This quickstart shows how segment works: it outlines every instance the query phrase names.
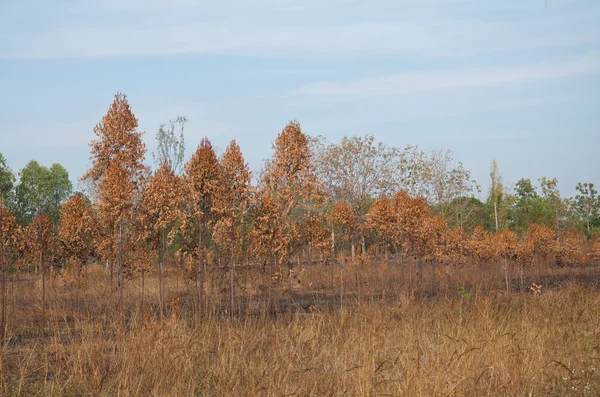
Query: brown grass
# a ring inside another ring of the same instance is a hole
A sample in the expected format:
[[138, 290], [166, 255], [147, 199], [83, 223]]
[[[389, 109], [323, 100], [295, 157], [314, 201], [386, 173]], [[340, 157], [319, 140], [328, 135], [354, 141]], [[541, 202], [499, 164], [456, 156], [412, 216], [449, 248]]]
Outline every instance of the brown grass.
[[[306, 270], [291, 283], [284, 279], [272, 293], [282, 302], [313, 298], [313, 305], [297, 304], [292, 311], [269, 313], [257, 306], [239, 303], [248, 310], [230, 318], [217, 276], [207, 286], [210, 304], [204, 321], [196, 325], [193, 305], [194, 287], [173, 272], [167, 279], [167, 295], [180, 297], [180, 302], [174, 301], [162, 322], [157, 319], [158, 281], [148, 276], [144, 317], [139, 312], [139, 280], [128, 282], [124, 317], [116, 311], [116, 293], [111, 292], [110, 278], [99, 268], [90, 272], [87, 285], [82, 289], [79, 311], [75, 310], [74, 289], [57, 278], [49, 284], [48, 319], [40, 319], [39, 287], [31, 276], [9, 286], [9, 340], [1, 354], [1, 395], [240, 395], [404, 395], [409, 396], [506, 395], [600, 396], [600, 295], [596, 287], [570, 283], [554, 288], [543, 285], [539, 295], [513, 281], [514, 290], [505, 292], [502, 275], [465, 273], [462, 280], [432, 279], [416, 284], [421, 289], [409, 289], [407, 280], [393, 284], [395, 267], [383, 268], [385, 297], [381, 296], [380, 264], [357, 271], [315, 267]], [[240, 302], [258, 297], [264, 279], [243, 268], [238, 275]], [[316, 298], [338, 295], [342, 275], [346, 283], [344, 304]], [[571, 271], [558, 270], [548, 277], [569, 273], [591, 275], [587, 269]], [[458, 295], [457, 285], [466, 285], [471, 297]], [[535, 271], [526, 277], [535, 278]]]

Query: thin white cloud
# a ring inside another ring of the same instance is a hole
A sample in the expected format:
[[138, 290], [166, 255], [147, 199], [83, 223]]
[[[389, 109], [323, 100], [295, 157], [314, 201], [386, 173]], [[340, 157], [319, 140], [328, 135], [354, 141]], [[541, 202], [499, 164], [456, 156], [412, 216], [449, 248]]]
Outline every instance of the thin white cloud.
[[315, 59], [355, 58], [373, 55], [415, 57], [450, 57], [533, 49], [569, 47], [600, 42], [600, 34], [594, 15], [599, 6], [570, 4], [570, 8], [549, 9], [548, 13], [538, 4], [508, 1], [494, 6], [451, 0], [406, 1], [376, 0], [368, 3], [351, 0], [316, 1], [257, 0], [252, 2], [229, 0], [220, 3], [188, 0], [158, 1], [75, 1], [35, 2], [25, 0], [0, 7], [0, 59], [85, 58], [163, 56], [178, 54], [226, 54]]
[[592, 52], [571, 60], [550, 64], [541, 64], [500, 68], [471, 69], [413, 72], [390, 74], [351, 81], [341, 82], [326, 81], [308, 84], [301, 87], [295, 92], [295, 96], [304, 96], [323, 101], [353, 100], [358, 98], [426, 92], [444, 91], [444, 90], [494, 86], [510, 84], [521, 84], [545, 80], [600, 73], [600, 53]]

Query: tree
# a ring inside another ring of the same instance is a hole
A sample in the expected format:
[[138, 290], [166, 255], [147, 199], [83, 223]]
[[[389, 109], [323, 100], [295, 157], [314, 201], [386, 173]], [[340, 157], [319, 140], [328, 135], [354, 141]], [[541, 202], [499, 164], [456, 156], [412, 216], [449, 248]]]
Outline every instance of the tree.
[[504, 191], [501, 174], [499, 172], [496, 160], [493, 158], [490, 173], [491, 183], [489, 195], [488, 202], [493, 208], [493, 211], [495, 223], [495, 229], [497, 233], [499, 230], [499, 222], [498, 207], [502, 204]]
[[292, 255], [299, 252], [301, 248], [309, 244], [303, 237], [307, 236], [301, 231], [307, 226], [311, 216], [311, 211], [315, 211], [314, 206], [322, 201], [320, 191], [312, 162], [312, 153], [309, 146], [309, 139], [302, 131], [300, 125], [297, 121], [290, 121], [277, 137], [273, 145], [273, 154], [271, 159], [267, 161], [259, 182], [260, 189], [271, 196], [276, 202], [280, 213], [278, 218], [281, 223], [281, 236], [282, 255], [289, 266]]
[[[551, 226], [556, 224], [554, 210], [552, 206], [554, 194], [549, 190], [544, 192], [548, 193], [540, 196], [530, 179], [522, 178], [516, 184], [514, 189], [515, 195], [515, 202], [511, 209], [509, 216], [509, 221], [511, 229], [519, 233], [523, 234], [527, 229], [530, 224], [535, 223]], [[545, 184], [546, 178], [542, 178]]]
[[14, 191], [15, 177], [12, 171], [8, 166], [6, 160], [0, 152], [0, 200], [3, 200], [4, 207], [9, 208], [12, 206]]
[[87, 260], [94, 248], [94, 239], [97, 233], [95, 222], [91, 207], [80, 194], [75, 194], [66, 202], [60, 207], [60, 222], [58, 228], [58, 238], [62, 246], [64, 257], [70, 260], [75, 266], [76, 300], [77, 308], [79, 308], [79, 281], [82, 277], [81, 271]]
[[[341, 235], [342, 247], [344, 247], [344, 243], [349, 242], [351, 246], [352, 261], [354, 261], [355, 251], [354, 245], [357, 229], [357, 221], [355, 213], [345, 200], [336, 203], [332, 206], [330, 215], [334, 234], [334, 244], [335, 242], [335, 234], [336, 230]], [[373, 222], [377, 222], [377, 218], [384, 215], [377, 210], [373, 212]]]
[[537, 192], [530, 179], [526, 178], [522, 178], [515, 184], [515, 195], [518, 200], [533, 200], [538, 198], [539, 196]]
[[101, 229], [100, 240], [101, 251], [106, 259], [113, 260], [117, 259], [119, 264], [119, 305], [122, 310], [124, 273], [125, 269], [136, 262], [134, 253], [129, 250], [123, 251], [123, 241], [134, 237], [132, 232], [135, 212], [139, 203], [143, 185], [148, 173], [148, 168], [143, 164], [146, 148], [142, 140], [143, 133], [137, 131], [138, 123], [124, 94], [117, 93], [107, 113], [93, 129], [97, 138], [90, 143], [92, 166], [81, 179], [90, 181], [97, 191], [95, 199], [98, 210], [99, 221]]
[[22, 231], [14, 216], [9, 210], [4, 207], [4, 199], [0, 195], [0, 248], [1, 296], [2, 301], [1, 305], [0, 322], [0, 346], [4, 346], [6, 326], [6, 275], [8, 268], [15, 263], [19, 256], [23, 240], [21, 233]]
[[329, 197], [335, 201], [347, 203], [354, 213], [354, 217], [356, 224], [356, 232], [349, 236], [352, 247], [352, 257], [354, 261], [354, 252], [355, 238], [360, 238], [363, 243], [363, 253], [365, 252], [364, 241], [364, 231], [367, 213], [375, 197], [395, 191], [399, 184], [397, 169], [395, 162], [398, 153], [396, 149], [387, 146], [381, 142], [376, 143], [373, 135], [367, 135], [363, 137], [343, 137], [339, 144], [330, 144], [318, 150], [315, 162], [315, 169], [319, 179]]
[[250, 252], [255, 258], [263, 263], [263, 271], [266, 271], [266, 263], [269, 262], [269, 268], [268, 291], [266, 306], [269, 311], [271, 308], [271, 289], [273, 278], [273, 268], [277, 263], [276, 259], [284, 249], [283, 224], [280, 217], [282, 212], [279, 204], [273, 196], [268, 185], [262, 184], [251, 196], [251, 203], [250, 214], [252, 225], [249, 236], [250, 244]]
[[[160, 282], [159, 295], [160, 299], [159, 303], [161, 319], [164, 312], [163, 308], [164, 300], [164, 283], [163, 274], [165, 259], [168, 251], [168, 247], [171, 243], [173, 239], [169, 237], [172, 229], [176, 222], [181, 218], [180, 213], [180, 209], [182, 197], [182, 191], [180, 179], [174, 172], [170, 162], [164, 160], [161, 165], [154, 173], [146, 185], [142, 194], [142, 207], [141, 211], [145, 219], [143, 221], [145, 236], [150, 243], [151, 247], [158, 251], [159, 255], [159, 278]], [[141, 267], [142, 278], [143, 280], [146, 271], [145, 267]]]
[[248, 166], [244, 161], [240, 148], [234, 140], [228, 146], [219, 162], [220, 168], [221, 185], [222, 190], [216, 199], [216, 211], [219, 217], [215, 233], [219, 242], [229, 250], [231, 264], [230, 269], [231, 314], [233, 315], [234, 307], [234, 279], [236, 259], [241, 255], [242, 240], [244, 236], [245, 219], [249, 206], [249, 199], [251, 175]]
[[69, 179], [68, 173], [64, 167], [57, 163], [52, 164], [50, 168], [40, 165], [37, 161], [31, 160], [19, 173], [19, 182], [16, 188], [16, 205], [18, 221], [22, 224], [29, 224], [34, 217], [42, 213], [47, 214], [54, 223], [58, 222], [60, 205], [72, 194], [72, 185]]
[[567, 211], [567, 204], [565, 200], [561, 199], [560, 192], [558, 188], [558, 182], [557, 178], [549, 179], [543, 176], [540, 180], [540, 186], [542, 193], [542, 198], [553, 214], [553, 224], [557, 232], [557, 239], [560, 235], [560, 220], [563, 218]]
[[205, 252], [207, 237], [212, 234], [210, 230], [214, 223], [213, 205], [220, 190], [220, 184], [221, 180], [217, 158], [211, 143], [207, 138], [203, 138], [197, 149], [185, 165], [184, 188], [185, 200], [184, 217], [181, 227], [182, 242], [185, 250], [197, 259], [198, 307], [198, 320], [201, 320], [203, 312], [203, 290], [205, 266]]
[[42, 318], [45, 319], [45, 314], [46, 278], [46, 274], [57, 254], [56, 238], [54, 226], [51, 220], [46, 214], [42, 213], [34, 218], [31, 223], [27, 228], [25, 232], [28, 243], [27, 251], [29, 259], [33, 262], [37, 262], [40, 271], [42, 276]]
[[479, 192], [479, 187], [475, 181], [471, 179], [470, 171], [466, 170], [462, 163], [453, 164], [452, 152], [448, 150], [444, 151], [435, 151], [431, 153], [428, 175], [430, 188], [429, 201], [435, 211], [448, 219], [452, 219], [454, 224], [462, 226], [465, 220], [470, 213], [466, 211], [470, 203], [468, 198]]
[[587, 231], [589, 232], [592, 220], [598, 217], [600, 213], [600, 199], [598, 196], [598, 192], [594, 187], [594, 183], [580, 183], [577, 184], [576, 189], [579, 193], [575, 197], [573, 205], [576, 212], [585, 223]]
[[534, 223], [530, 225], [527, 231], [526, 238], [527, 244], [530, 248], [534, 258], [543, 258], [543, 264], [549, 264], [550, 256], [555, 248], [556, 244], [556, 232], [546, 226], [539, 225]]
[[[170, 119], [168, 127], [163, 124], [161, 124], [157, 133], [156, 137], [158, 145], [157, 152], [153, 155], [155, 162], [159, 167], [166, 163], [173, 171], [174, 175], [179, 175], [181, 173], [183, 164], [185, 147], [184, 136], [184, 127], [188, 120], [186, 116], [180, 116], [171, 121]], [[179, 137], [176, 136], [175, 131], [179, 124]]]
[[375, 201], [371, 207], [367, 215], [368, 226], [377, 233], [384, 247], [386, 260], [388, 259], [389, 248], [390, 249], [397, 245], [400, 238], [396, 224], [396, 220], [392, 201], [384, 194]]

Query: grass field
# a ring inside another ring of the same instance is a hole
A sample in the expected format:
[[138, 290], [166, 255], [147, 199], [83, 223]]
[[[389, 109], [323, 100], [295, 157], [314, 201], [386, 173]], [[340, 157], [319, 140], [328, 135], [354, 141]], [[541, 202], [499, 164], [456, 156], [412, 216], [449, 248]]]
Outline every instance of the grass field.
[[[207, 310], [201, 322], [195, 317], [194, 284], [176, 271], [167, 272], [164, 319], [158, 315], [158, 281], [155, 275], [146, 276], [143, 310], [139, 278], [127, 282], [122, 312], [118, 307], [114, 286], [104, 268], [91, 267], [86, 281], [78, 291], [62, 277], [51, 278], [47, 286], [46, 319], [41, 317], [40, 280], [31, 276], [12, 277], [7, 292], [7, 335], [1, 358], [1, 395], [183, 395], [290, 395], [521, 396], [600, 396], [600, 296], [595, 268], [512, 271], [508, 285], [503, 271], [477, 266], [452, 275], [439, 271], [409, 271], [405, 268], [378, 264], [352, 268], [314, 266], [296, 269], [296, 276], [269, 283], [261, 270], [240, 268], [236, 276], [236, 307], [233, 314], [227, 304], [227, 275], [213, 274], [206, 283]], [[266, 284], [270, 284], [271, 304], [265, 304]], [[541, 287], [531, 287], [535, 280]]]

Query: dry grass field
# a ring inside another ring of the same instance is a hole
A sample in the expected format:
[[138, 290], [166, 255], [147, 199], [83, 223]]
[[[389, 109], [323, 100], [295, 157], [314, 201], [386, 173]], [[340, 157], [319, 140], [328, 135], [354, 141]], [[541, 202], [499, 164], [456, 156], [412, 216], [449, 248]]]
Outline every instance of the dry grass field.
[[[127, 281], [122, 313], [118, 308], [114, 282], [101, 266], [91, 267], [79, 292], [60, 275], [48, 280], [46, 318], [41, 317], [39, 279], [25, 276], [11, 279], [7, 292], [7, 334], [1, 357], [1, 395], [84, 396], [88, 395], [227, 396], [269, 395], [278, 396], [378, 395], [419, 396], [600, 396], [600, 296], [595, 268], [528, 270], [523, 274], [513, 268], [507, 292], [505, 272], [478, 266], [451, 273], [439, 268], [428, 272], [381, 264], [346, 267], [314, 265], [269, 283], [261, 269], [240, 268], [236, 276], [236, 309], [228, 308], [227, 274], [213, 274], [206, 283], [207, 308], [203, 320], [195, 319], [194, 285], [178, 272], [167, 272], [165, 312], [161, 321], [158, 311], [158, 281], [155, 275], [146, 276], [143, 310], [139, 277]], [[267, 283], [272, 303], [267, 304]]]

